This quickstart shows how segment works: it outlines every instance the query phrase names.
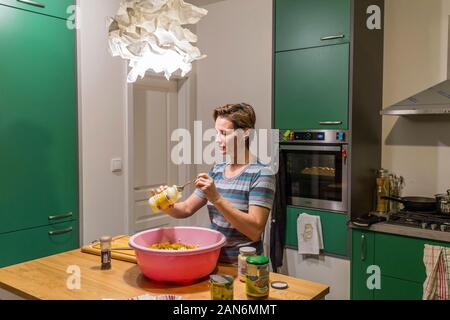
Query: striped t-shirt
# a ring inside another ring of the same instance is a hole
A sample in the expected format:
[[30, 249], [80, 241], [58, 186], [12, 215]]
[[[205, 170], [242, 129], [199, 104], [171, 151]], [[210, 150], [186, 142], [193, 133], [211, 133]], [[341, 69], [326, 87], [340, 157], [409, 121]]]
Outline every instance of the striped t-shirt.
[[[227, 163], [222, 163], [214, 166], [208, 173], [210, 177], [214, 180], [218, 193], [224, 198], [231, 202], [234, 207], [241, 211], [248, 213], [249, 206], [254, 205], [272, 209], [273, 202], [275, 191], [275, 177], [270, 168], [258, 163], [251, 163], [244, 168], [238, 175], [231, 178], [226, 178], [224, 172]], [[207, 206], [211, 223], [211, 228], [220, 232], [226, 236], [227, 240], [226, 245], [222, 248], [219, 261], [227, 263], [237, 263], [237, 259], [240, 247], [249, 246], [256, 248], [258, 254], [262, 254], [263, 248], [261, 239], [254, 242], [236, 229], [224, 218], [223, 214], [219, 211], [208, 201]], [[194, 193], [201, 198], [206, 199], [205, 195], [200, 189], [196, 189]]]

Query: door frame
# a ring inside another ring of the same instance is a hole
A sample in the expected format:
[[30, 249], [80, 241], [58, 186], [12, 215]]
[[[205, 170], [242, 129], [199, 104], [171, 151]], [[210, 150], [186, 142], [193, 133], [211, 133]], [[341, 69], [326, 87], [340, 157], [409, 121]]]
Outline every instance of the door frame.
[[[133, 88], [134, 84], [127, 84], [127, 98], [125, 112], [125, 129], [124, 158], [125, 200], [125, 230], [130, 234], [134, 234], [135, 215], [134, 210], [135, 203], [134, 196], [134, 104], [134, 97]], [[193, 133], [193, 121], [195, 118], [195, 92], [194, 71], [190, 71], [192, 72], [183, 78], [178, 73], [173, 75], [171, 79], [177, 81], [178, 87], [178, 127], [187, 129]], [[194, 174], [192, 166], [186, 165], [178, 165], [178, 177], [179, 181], [189, 181]], [[146, 76], [153, 77], [160, 79], [165, 79], [163, 75], [147, 71]], [[191, 224], [195, 221], [192, 216], [187, 222]], [[191, 190], [186, 187], [186, 195]]]

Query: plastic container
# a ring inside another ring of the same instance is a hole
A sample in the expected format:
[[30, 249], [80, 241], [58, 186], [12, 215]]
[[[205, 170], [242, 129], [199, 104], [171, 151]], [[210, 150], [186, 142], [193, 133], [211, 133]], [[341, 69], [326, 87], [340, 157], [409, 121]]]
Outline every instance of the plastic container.
[[175, 185], [168, 188], [160, 193], [155, 195], [151, 197], [148, 201], [153, 213], [158, 213], [167, 209], [178, 201], [182, 196], [182, 189]]
[[252, 247], [243, 247], [239, 249], [240, 253], [238, 257], [238, 277], [240, 281], [244, 282], [246, 281], [247, 267], [247, 263], [246, 261], [249, 256], [254, 256], [256, 253], [256, 249]]
[[[209, 275], [213, 272], [217, 264], [221, 248], [225, 245], [226, 239], [224, 235], [217, 231], [205, 228], [195, 227], [169, 227], [153, 229], [141, 232], [132, 236], [129, 241], [130, 247], [134, 248], [136, 254], [137, 262], [143, 274], [149, 278], [158, 281], [183, 283], [184, 282], [190, 282]], [[165, 242], [198, 245], [198, 248], [190, 250], [161, 250], [148, 248], [148, 246], [158, 243], [167, 243]]]

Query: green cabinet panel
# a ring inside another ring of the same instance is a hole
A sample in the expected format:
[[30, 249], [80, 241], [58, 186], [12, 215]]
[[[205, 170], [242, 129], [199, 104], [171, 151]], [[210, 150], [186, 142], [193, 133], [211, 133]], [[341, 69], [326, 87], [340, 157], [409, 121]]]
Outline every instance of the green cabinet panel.
[[423, 285], [419, 283], [404, 280], [385, 276], [381, 276], [381, 288], [378, 290], [374, 290], [374, 300], [422, 300]]
[[0, 0], [0, 4], [8, 5], [13, 7], [31, 11], [43, 14], [62, 18], [66, 19], [72, 16], [74, 12], [73, 7], [69, 8], [75, 4], [75, 0], [33, 0], [34, 5], [30, 3], [23, 2], [16, 0]]
[[356, 300], [372, 300], [374, 296], [374, 290], [370, 290], [367, 285], [367, 281], [369, 274], [367, 273], [368, 267], [374, 264], [374, 255], [375, 249], [374, 234], [371, 232], [367, 232], [363, 230], [352, 230], [351, 257], [351, 299]]
[[[450, 243], [383, 233], [366, 231], [367, 230], [352, 229], [351, 279], [351, 299], [401, 300], [418, 300], [422, 299], [423, 286], [426, 276], [423, 260], [424, 245], [426, 244], [450, 247]], [[370, 291], [365, 284], [369, 275], [366, 272], [368, 266], [373, 265], [380, 267], [381, 277], [381, 288]]]
[[292, 207], [288, 207], [287, 214], [286, 246], [298, 248], [297, 225], [297, 219], [299, 214], [306, 213], [311, 215], [320, 216], [321, 220], [322, 230], [324, 245], [324, 252], [327, 253], [343, 256], [347, 256], [347, 224], [348, 218], [346, 214], [307, 209]]
[[78, 246], [78, 221], [70, 221], [52, 225], [10, 233], [0, 234], [0, 245], [2, 248], [2, 253], [0, 256], [0, 267], [3, 267], [63, 252], [76, 249]]
[[[281, 51], [333, 44], [348, 42], [350, 41], [351, 8], [350, 0], [275, 0], [275, 9], [276, 51]], [[333, 36], [342, 36], [335, 39], [332, 38], [327, 40], [322, 38]]]
[[279, 53], [275, 54], [275, 128], [280, 129], [348, 129], [349, 87], [349, 44], [335, 45]]
[[426, 278], [426, 272], [423, 260], [424, 245], [427, 244], [433, 245], [450, 246], [448, 243], [441, 243], [431, 240], [407, 237], [381, 233], [377, 233], [375, 236], [375, 244], [376, 248], [375, 257], [375, 261], [380, 265], [382, 274], [392, 277], [415, 282], [423, 283]]
[[75, 49], [74, 31], [67, 28], [64, 20], [0, 5], [0, 42], [2, 46], [0, 54], [0, 167], [2, 171], [0, 182], [0, 233], [9, 232], [46, 225], [59, 221], [52, 221], [49, 217], [73, 213], [68, 219], [77, 219], [78, 200], [77, 121]]

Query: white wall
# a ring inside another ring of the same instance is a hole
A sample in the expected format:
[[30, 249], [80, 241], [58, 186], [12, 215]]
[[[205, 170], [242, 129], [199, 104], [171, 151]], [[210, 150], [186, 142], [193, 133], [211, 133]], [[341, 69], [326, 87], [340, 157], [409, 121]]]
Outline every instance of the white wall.
[[[272, 0], [225, 0], [203, 6], [209, 13], [198, 23], [196, 32], [199, 38], [198, 46], [203, 54], [207, 54], [208, 58], [196, 62], [197, 74], [197, 120], [203, 121], [203, 128], [207, 129], [214, 126], [212, 115], [214, 108], [230, 103], [236, 103], [245, 102], [251, 104], [255, 109], [257, 117], [257, 128], [271, 128], [272, 66]], [[204, 208], [197, 216], [198, 224], [207, 225], [210, 221]], [[205, 165], [197, 167], [197, 172], [206, 172], [209, 167]]]
[[110, 162], [112, 158], [124, 158], [125, 132], [126, 80], [126, 63], [118, 57], [112, 58], [107, 49], [107, 32], [106, 17], [114, 15], [118, 8], [119, 0], [79, 0], [78, 3], [81, 7], [81, 28], [78, 32], [78, 60], [79, 106], [81, 110], [81, 121], [82, 184], [82, 243], [90, 242], [105, 234], [115, 235], [126, 233], [128, 229], [125, 205], [125, 187], [123, 174], [113, 174], [110, 170]]
[[[431, 86], [447, 79], [448, 25], [450, 10], [450, 0], [386, 0], [385, 33], [384, 89], [383, 106], [387, 107]], [[404, 176], [406, 180], [406, 188], [403, 195], [415, 195], [432, 196], [436, 193], [441, 193], [450, 188], [450, 121], [450, 117], [417, 117], [411, 118], [384, 116], [383, 121], [383, 135], [382, 166]]]

